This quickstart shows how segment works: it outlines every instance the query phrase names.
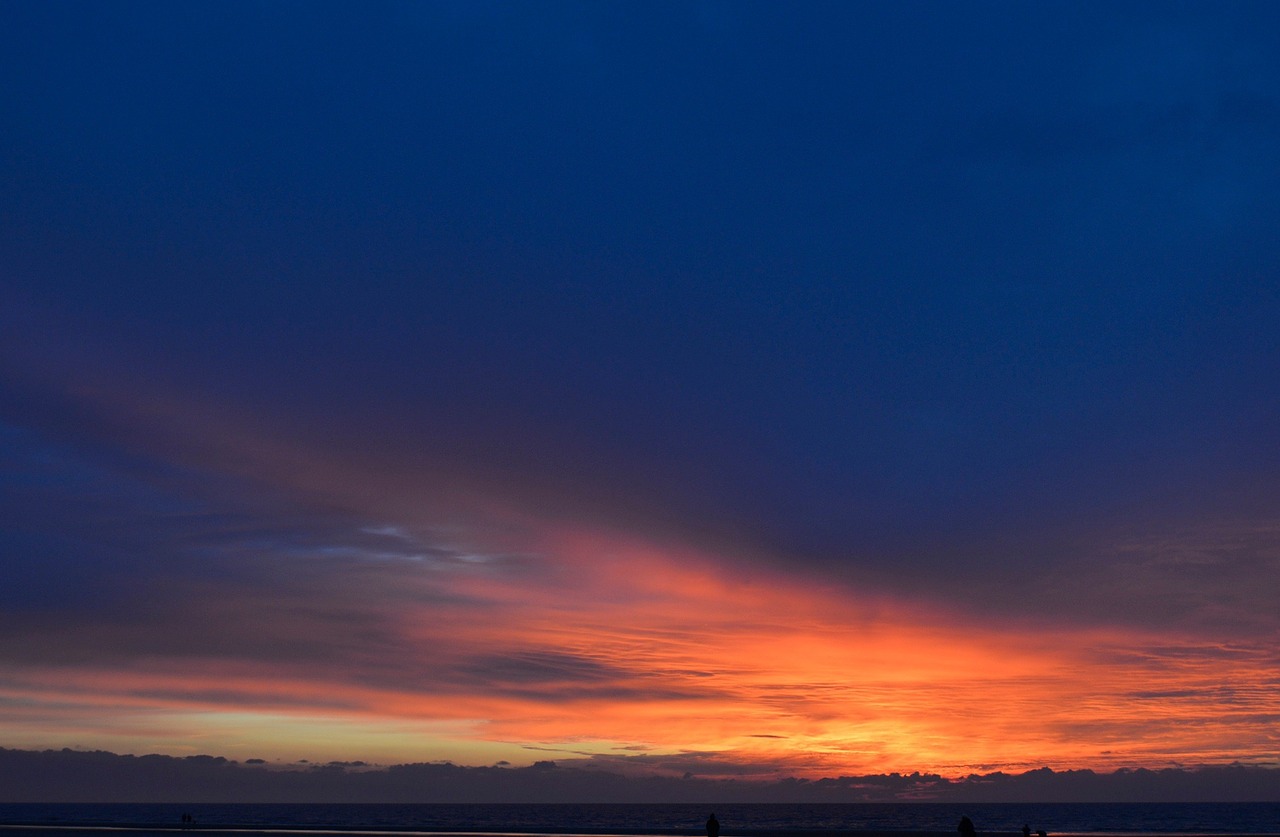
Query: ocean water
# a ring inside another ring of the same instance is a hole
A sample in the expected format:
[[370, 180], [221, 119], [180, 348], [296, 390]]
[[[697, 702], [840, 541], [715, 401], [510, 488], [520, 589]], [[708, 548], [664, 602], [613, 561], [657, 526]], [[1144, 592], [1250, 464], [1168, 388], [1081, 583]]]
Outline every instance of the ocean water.
[[[0, 825], [97, 826], [145, 830], [180, 828], [183, 814], [194, 816], [197, 830], [238, 828], [255, 830], [322, 829], [349, 831], [439, 832], [534, 834], [700, 835], [713, 806], [725, 837], [844, 832], [929, 832], [953, 834], [960, 815], [970, 816], [981, 833], [1006, 834], [1018, 833], [1024, 823], [1057, 836], [1080, 834], [1237, 834], [1280, 834], [1280, 803], [1056, 804], [867, 803], [863, 804], [727, 804], [716, 806], [681, 804], [215, 804], [193, 805], [111, 804], [0, 804]], [[44, 837], [57, 837], [58, 831], [42, 831]], [[8, 827], [0, 835], [18, 835]]]

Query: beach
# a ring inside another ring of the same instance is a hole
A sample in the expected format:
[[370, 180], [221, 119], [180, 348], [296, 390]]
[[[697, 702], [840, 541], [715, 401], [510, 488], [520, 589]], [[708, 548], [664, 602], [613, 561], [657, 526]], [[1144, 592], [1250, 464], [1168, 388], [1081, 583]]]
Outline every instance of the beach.
[[345, 835], [351, 837], [404, 837], [417, 834], [509, 837], [552, 834], [570, 837], [704, 837], [707, 816], [714, 811], [721, 825], [720, 837], [954, 837], [961, 815], [976, 823], [977, 837], [1021, 837], [1024, 824], [1033, 832], [1044, 829], [1050, 837], [1187, 837], [1280, 835], [1280, 803], [1145, 803], [1038, 803], [695, 804], [236, 804], [230, 803], [82, 804], [0, 804], [0, 837], [177, 837], [197, 833], [202, 837], [284, 837], [288, 835]]

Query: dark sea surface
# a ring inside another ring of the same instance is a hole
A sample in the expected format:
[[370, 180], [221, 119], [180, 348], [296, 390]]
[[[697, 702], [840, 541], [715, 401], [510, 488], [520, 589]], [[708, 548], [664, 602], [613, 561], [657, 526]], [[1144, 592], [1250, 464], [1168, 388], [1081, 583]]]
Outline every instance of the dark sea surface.
[[953, 835], [960, 815], [970, 816], [981, 834], [1017, 834], [1024, 824], [1052, 835], [1087, 834], [1280, 834], [1280, 803], [1052, 804], [869, 803], [865, 804], [727, 804], [718, 806], [683, 804], [214, 804], [190, 805], [118, 804], [0, 804], [0, 824], [11, 826], [55, 826], [59, 829], [0, 828], [0, 837], [39, 834], [49, 837], [67, 833], [60, 828], [109, 827], [152, 831], [181, 828], [183, 814], [192, 814], [197, 825], [188, 831], [323, 829], [362, 832], [456, 832], [518, 834], [603, 834], [700, 835], [709, 812], [715, 810], [725, 836], [807, 834], [851, 832], [911, 832]]

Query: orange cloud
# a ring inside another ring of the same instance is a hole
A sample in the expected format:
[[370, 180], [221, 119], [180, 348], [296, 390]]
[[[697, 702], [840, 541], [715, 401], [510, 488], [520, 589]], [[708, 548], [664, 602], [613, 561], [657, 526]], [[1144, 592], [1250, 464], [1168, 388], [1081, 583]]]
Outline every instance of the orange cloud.
[[[146, 412], [175, 427], [197, 413], [202, 447], [182, 461], [282, 493], [306, 513], [284, 534], [256, 519], [199, 544], [214, 573], [166, 565], [129, 600], [92, 612], [10, 617], [8, 666], [0, 671], [0, 735], [13, 745], [56, 746], [79, 742], [177, 751], [197, 740], [206, 751], [250, 758], [267, 746], [311, 758], [530, 761], [547, 749], [587, 755], [704, 754], [709, 763], [766, 765], [792, 775], [928, 770], [952, 775], [995, 768], [1132, 766], [1258, 758], [1275, 754], [1274, 718], [1280, 717], [1280, 662], [1273, 637], [1237, 645], [1116, 628], [1075, 629], [885, 597], [681, 541], [531, 512], [510, 498], [473, 503], [430, 477], [282, 443], [230, 418], [144, 398]], [[448, 530], [437, 523], [441, 514], [460, 523]]]
[[[5, 677], [3, 727], [30, 722], [32, 706], [41, 706], [51, 730], [75, 725], [75, 718], [199, 713], [327, 720], [336, 725], [450, 724], [455, 750], [534, 746], [584, 753], [701, 752], [732, 762], [776, 764], [781, 772], [808, 775], [925, 769], [955, 774], [977, 769], [1161, 764], [1238, 758], [1267, 740], [1269, 719], [1280, 713], [1276, 656], [1256, 648], [1210, 646], [1131, 634], [1065, 633], [945, 613], [800, 582], [761, 570], [741, 581], [712, 557], [575, 531], [548, 534], [540, 544], [541, 557], [510, 572], [479, 562], [432, 570], [429, 590], [462, 595], [472, 606], [415, 605], [410, 591], [397, 600], [393, 646], [379, 676], [362, 683], [360, 666], [338, 651], [331, 669], [316, 660], [281, 667], [227, 655], [221, 659], [157, 658], [115, 668], [26, 668]], [[410, 567], [385, 580], [402, 585], [416, 576]], [[355, 740], [347, 758], [369, 758]]]

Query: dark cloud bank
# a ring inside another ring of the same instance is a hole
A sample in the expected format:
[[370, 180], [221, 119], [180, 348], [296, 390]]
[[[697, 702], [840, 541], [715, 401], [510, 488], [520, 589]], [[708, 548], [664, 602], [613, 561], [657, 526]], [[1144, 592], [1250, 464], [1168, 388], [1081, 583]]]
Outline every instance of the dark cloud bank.
[[375, 767], [356, 762], [278, 767], [211, 756], [120, 755], [102, 751], [25, 751], [0, 748], [0, 802], [364, 803], [639, 802], [957, 802], [1280, 802], [1280, 769], [1239, 765], [1186, 768], [1119, 770], [1110, 774], [1078, 769], [1058, 773], [1046, 767], [1019, 774], [993, 773], [950, 780], [934, 774], [890, 774], [768, 781], [632, 776], [541, 761], [530, 767], [462, 767], [443, 762]]

